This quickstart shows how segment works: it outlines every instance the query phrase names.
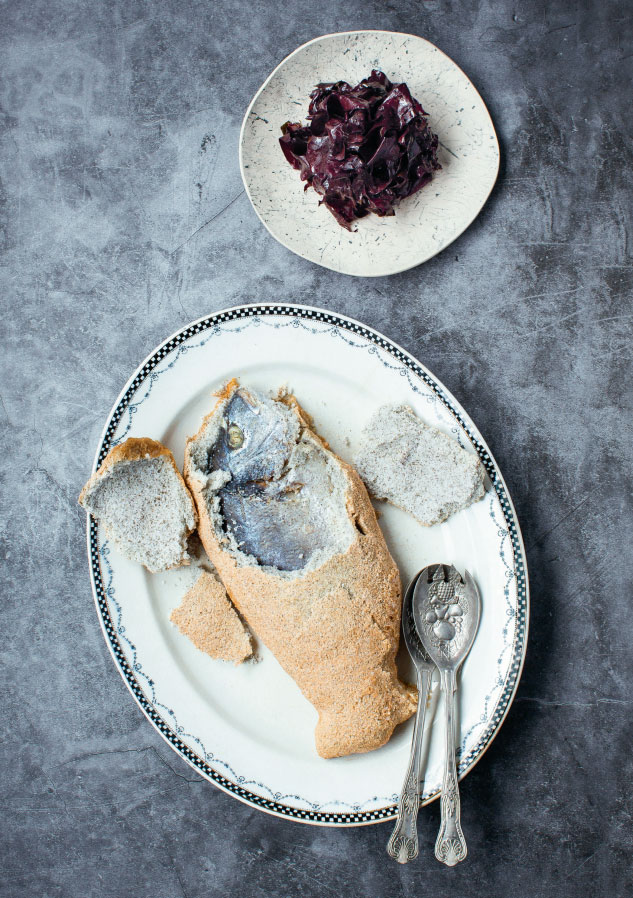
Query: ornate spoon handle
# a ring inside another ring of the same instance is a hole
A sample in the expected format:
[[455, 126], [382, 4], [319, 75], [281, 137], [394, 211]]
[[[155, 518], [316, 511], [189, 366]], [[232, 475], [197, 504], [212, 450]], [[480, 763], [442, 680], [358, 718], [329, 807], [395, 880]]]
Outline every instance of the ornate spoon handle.
[[402, 864], [414, 859], [418, 854], [417, 818], [420, 796], [420, 787], [419, 783], [422, 739], [431, 670], [418, 670], [417, 676], [418, 702], [409, 764], [398, 803], [398, 817], [387, 847], [388, 854]]
[[441, 823], [435, 847], [435, 855], [437, 859], [448, 866], [452, 866], [464, 860], [467, 854], [467, 848], [460, 824], [460, 801], [456, 768], [454, 716], [456, 683], [456, 672], [452, 670], [441, 670], [441, 687], [444, 693], [446, 714], [446, 737], [444, 773], [441, 798]]

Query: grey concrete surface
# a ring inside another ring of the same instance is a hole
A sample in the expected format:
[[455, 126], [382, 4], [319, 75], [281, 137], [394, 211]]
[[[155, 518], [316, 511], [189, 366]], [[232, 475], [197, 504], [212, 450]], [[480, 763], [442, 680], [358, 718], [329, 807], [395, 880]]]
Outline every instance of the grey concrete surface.
[[[1, 485], [1, 896], [167, 898], [290, 896], [557, 896], [633, 894], [631, 527], [632, 376], [631, 359], [632, 9], [624, 0], [510, 2], [297, 0], [293, 3], [169, 0], [4, 0], [0, 4]], [[238, 302], [300, 300], [356, 316], [402, 343], [443, 380], [472, 415], [496, 455], [515, 501], [527, 546], [532, 592], [531, 632], [526, 666], [516, 702], [492, 748], [463, 784], [463, 815], [472, 853], [460, 868], [443, 870], [431, 857], [439, 810], [432, 806], [420, 815], [422, 858], [405, 869], [388, 861], [384, 848], [390, 825], [336, 831], [272, 819], [235, 801], [198, 777], [167, 747], [138, 710], [111, 661], [94, 612], [84, 548], [84, 516], [76, 503], [106, 414], [129, 373], [158, 342], [191, 319]], [[414, 271], [377, 281], [340, 277], [288, 253], [261, 227], [242, 190], [236, 151], [241, 116], [254, 91], [280, 59], [306, 39], [335, 30], [370, 27], [416, 32], [435, 42], [469, 74], [491, 110], [504, 158], [494, 194], [473, 226], [444, 253]]]

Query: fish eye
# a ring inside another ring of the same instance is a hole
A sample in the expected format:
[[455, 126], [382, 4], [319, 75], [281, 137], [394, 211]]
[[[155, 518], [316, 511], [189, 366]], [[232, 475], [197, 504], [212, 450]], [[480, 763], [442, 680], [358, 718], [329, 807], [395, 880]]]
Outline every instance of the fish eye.
[[244, 433], [238, 425], [234, 424], [230, 424], [227, 431], [227, 440], [229, 448], [234, 449], [240, 448], [244, 442]]

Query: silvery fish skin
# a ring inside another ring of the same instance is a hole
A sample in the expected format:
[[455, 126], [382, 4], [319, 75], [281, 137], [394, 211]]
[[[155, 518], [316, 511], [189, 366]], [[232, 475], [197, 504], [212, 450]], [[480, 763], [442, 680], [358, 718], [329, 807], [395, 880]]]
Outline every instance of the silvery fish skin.
[[[209, 471], [221, 469], [230, 473], [231, 479], [219, 490], [220, 508], [225, 528], [233, 537], [242, 552], [255, 558], [260, 565], [269, 566], [285, 571], [301, 570], [307, 564], [314, 552], [327, 546], [327, 521], [319, 496], [329, 485], [325, 461], [309, 447], [297, 446], [299, 427], [296, 418], [279, 402], [262, 400], [241, 387], [233, 393], [224, 410], [224, 422], [216, 441], [209, 451]], [[300, 480], [289, 465], [291, 458], [308, 462], [301, 466]]]
[[[224, 410], [225, 425], [222, 429], [218, 440], [209, 452], [209, 470], [219, 469], [230, 472], [232, 487], [245, 485], [250, 482], [269, 480], [280, 476], [295, 439], [291, 423], [287, 416], [271, 402], [263, 402], [241, 387], [233, 393]], [[237, 426], [243, 437], [243, 444], [238, 448], [232, 448], [229, 442], [229, 430], [231, 426]]]

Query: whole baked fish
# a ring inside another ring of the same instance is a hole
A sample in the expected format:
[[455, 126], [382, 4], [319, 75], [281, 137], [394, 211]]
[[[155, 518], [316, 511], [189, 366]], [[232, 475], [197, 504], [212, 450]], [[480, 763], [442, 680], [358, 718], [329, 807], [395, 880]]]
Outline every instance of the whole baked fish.
[[197, 434], [188, 441], [185, 456], [185, 478], [198, 507], [200, 538], [237, 608], [320, 713], [315, 735], [317, 750], [325, 758], [374, 749], [387, 742], [395, 726], [415, 711], [415, 690], [398, 681], [395, 664], [400, 625], [400, 581], [397, 568], [389, 553], [366, 490], [355, 471], [335, 455], [313, 431], [312, 422], [290, 394], [271, 399], [249, 391], [233, 380], [225, 387]]

